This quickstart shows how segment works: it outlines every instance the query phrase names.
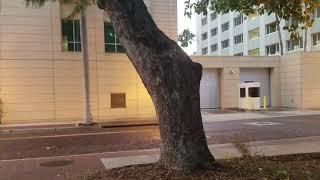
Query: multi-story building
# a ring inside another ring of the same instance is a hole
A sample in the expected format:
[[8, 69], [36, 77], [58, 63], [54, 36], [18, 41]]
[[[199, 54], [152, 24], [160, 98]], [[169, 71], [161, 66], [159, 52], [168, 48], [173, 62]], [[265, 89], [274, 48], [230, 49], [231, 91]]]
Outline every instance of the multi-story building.
[[[42, 8], [26, 8], [23, 0], [0, 0], [0, 98], [5, 106], [0, 106], [4, 113], [0, 123], [47, 123], [56, 122], [69, 123], [79, 121], [83, 118], [83, 92], [82, 77], [80, 29], [78, 16], [71, 20], [66, 20], [73, 8], [70, 4], [64, 4], [57, 1], [48, 3]], [[320, 88], [319, 83], [320, 73], [319, 53], [313, 52], [304, 54], [294, 54], [286, 56], [258, 57], [233, 57], [193, 56], [192, 59], [202, 64], [203, 68], [203, 75], [200, 86], [201, 108], [205, 109], [224, 108], [237, 108], [239, 104], [239, 83], [249, 81], [259, 82], [261, 86], [261, 97], [266, 97], [268, 106], [297, 108], [302, 109], [320, 109]], [[95, 7], [90, 7], [87, 12], [87, 24], [90, 86], [90, 104], [92, 116], [95, 122], [103, 121], [154, 120], [156, 115], [152, 101], [136, 71], [129, 60], [117, 38], [109, 19], [104, 12]], [[219, 21], [219, 26], [203, 32], [201, 36], [206, 43], [200, 50], [204, 49], [206, 55], [211, 50], [218, 51], [222, 54], [238, 54], [252, 52], [264, 52], [266, 41], [269, 45], [275, 43], [277, 33], [271, 33], [273, 26], [269, 25], [264, 29], [255, 31], [249, 20], [244, 21], [235, 15], [220, 15], [212, 19], [203, 19], [203, 27], [214, 27], [214, 22]], [[177, 9], [176, 0], [145, 0], [150, 12], [159, 28], [172, 39], [177, 39]], [[250, 26], [250, 37], [256, 37], [249, 41], [248, 34], [240, 33], [247, 31]], [[270, 31], [269, 38], [259, 36], [266, 31]], [[272, 22], [270, 17], [264, 17], [264, 22]], [[319, 42], [320, 36], [316, 36], [315, 43]], [[257, 19], [252, 21], [258, 23], [263, 22]], [[247, 29], [242, 32], [238, 29]], [[258, 50], [251, 50], [258, 47]]]
[[[197, 54], [202, 55], [238, 56], [261, 56], [276, 55], [280, 54], [279, 42], [280, 42], [274, 15], [264, 15], [260, 16], [256, 15], [245, 16], [237, 12], [231, 12], [224, 14], [219, 14], [209, 11], [207, 16], [201, 15], [197, 15]], [[286, 25], [291, 22], [281, 21], [281, 32], [283, 41], [284, 54], [288, 54], [304, 50], [304, 39], [307, 38], [307, 43], [306, 50], [311, 51], [320, 50], [320, 8], [314, 11], [315, 22], [312, 28], [308, 29], [306, 38], [304, 32], [300, 29], [300, 40], [290, 40], [290, 34], [282, 29]]]

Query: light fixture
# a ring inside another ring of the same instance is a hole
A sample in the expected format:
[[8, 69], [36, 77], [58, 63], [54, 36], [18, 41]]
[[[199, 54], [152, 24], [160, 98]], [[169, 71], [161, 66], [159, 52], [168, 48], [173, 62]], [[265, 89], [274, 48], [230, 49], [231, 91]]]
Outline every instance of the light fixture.
[[237, 73], [233, 70], [230, 70], [229, 73], [232, 75]]

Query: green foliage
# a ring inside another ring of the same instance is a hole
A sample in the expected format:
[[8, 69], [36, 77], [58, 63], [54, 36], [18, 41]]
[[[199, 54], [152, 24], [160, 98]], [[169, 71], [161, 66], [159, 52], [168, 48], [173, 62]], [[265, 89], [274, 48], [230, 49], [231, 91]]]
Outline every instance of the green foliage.
[[191, 45], [194, 40], [195, 35], [188, 29], [187, 29], [185, 30], [178, 36], [178, 40], [181, 44], [182, 47], [188, 47], [190, 43]]
[[279, 167], [275, 173], [275, 178], [279, 180], [290, 180], [289, 174], [283, 167]]
[[186, 0], [185, 3], [186, 6], [185, 11], [185, 15], [191, 17], [192, 13], [202, 14], [206, 15], [208, 9], [220, 13], [226, 13], [230, 11], [237, 11], [247, 15], [254, 13], [261, 15], [265, 13], [270, 14], [275, 13], [280, 19], [288, 21], [292, 18], [296, 20], [299, 24], [303, 24], [300, 28], [298, 25], [286, 26], [284, 30], [288, 30], [291, 33], [292, 37], [297, 37], [298, 33], [296, 32], [299, 28], [304, 29], [310, 28], [313, 24], [313, 13], [316, 8], [320, 7], [320, 0], [200, 0], [193, 3], [189, 1], [191, 0]]
[[[24, 0], [26, 1], [26, 5], [27, 7], [32, 6], [40, 8], [41, 7], [45, 5], [45, 3], [49, 0]], [[52, 3], [54, 0], [51, 0]]]
[[43, 7], [46, 4], [44, 3], [51, 2], [60, 1], [63, 3], [69, 4], [72, 3], [74, 4], [74, 7], [72, 12], [69, 16], [68, 18], [72, 18], [78, 14], [81, 13], [85, 13], [86, 9], [91, 6], [96, 4], [96, 0], [25, 0], [26, 4], [27, 7], [31, 6], [39, 8]]
[[316, 178], [313, 178], [312, 173], [310, 171], [306, 171], [304, 172], [305, 180], [312, 180]]

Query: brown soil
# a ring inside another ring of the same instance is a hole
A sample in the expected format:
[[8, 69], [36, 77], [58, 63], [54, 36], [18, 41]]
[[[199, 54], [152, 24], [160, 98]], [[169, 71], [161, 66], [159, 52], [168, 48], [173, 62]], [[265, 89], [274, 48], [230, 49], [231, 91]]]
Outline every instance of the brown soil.
[[312, 154], [303, 154], [282, 156], [270, 157], [258, 157], [224, 160], [218, 160], [216, 170], [212, 171], [198, 171], [188, 175], [185, 175], [179, 172], [172, 170], [167, 170], [157, 164], [150, 164], [131, 166], [120, 168], [104, 171], [99, 171], [93, 174], [86, 174], [76, 178], [76, 179], [95, 180], [141, 180], [139, 179], [147, 180], [152, 179], [156, 180], [175, 179], [188, 180], [186, 179], [197, 180], [211, 179], [224, 180], [228, 179], [247, 180], [247, 179], [254, 180], [268, 180], [272, 179], [279, 180], [320, 180], [320, 153], [316, 153]]

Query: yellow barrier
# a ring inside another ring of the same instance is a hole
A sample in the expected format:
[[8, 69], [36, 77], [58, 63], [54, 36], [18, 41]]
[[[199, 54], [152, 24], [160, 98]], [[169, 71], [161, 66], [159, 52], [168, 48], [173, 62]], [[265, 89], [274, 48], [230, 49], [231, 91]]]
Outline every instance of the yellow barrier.
[[264, 105], [264, 109], [266, 112], [267, 108], [267, 97], [265, 95], [263, 99], [264, 99], [264, 103], [263, 101]]

